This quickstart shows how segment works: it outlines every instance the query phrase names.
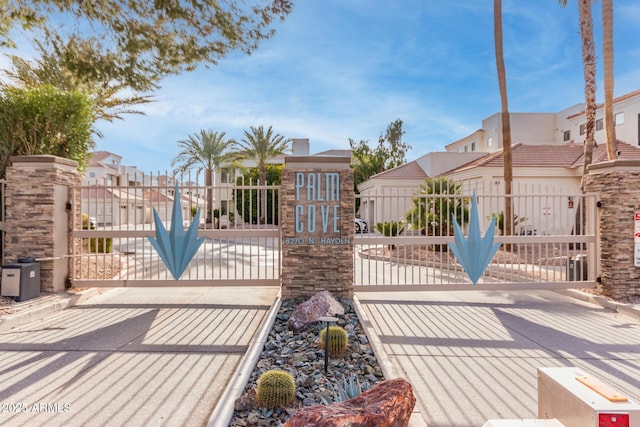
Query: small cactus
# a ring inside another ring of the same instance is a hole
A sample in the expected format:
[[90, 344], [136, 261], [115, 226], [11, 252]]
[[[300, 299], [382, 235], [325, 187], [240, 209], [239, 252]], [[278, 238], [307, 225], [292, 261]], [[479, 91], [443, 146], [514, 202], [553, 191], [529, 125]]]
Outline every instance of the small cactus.
[[261, 407], [270, 408], [285, 407], [289, 405], [295, 400], [296, 390], [295, 382], [291, 374], [282, 370], [269, 370], [260, 375], [257, 382], [257, 392], [256, 396], [257, 402]]
[[[338, 357], [342, 355], [346, 352], [348, 345], [348, 335], [345, 329], [339, 326], [329, 326], [329, 355], [332, 357]], [[326, 347], [326, 337], [327, 329], [323, 327], [320, 332], [320, 344], [323, 351]]]

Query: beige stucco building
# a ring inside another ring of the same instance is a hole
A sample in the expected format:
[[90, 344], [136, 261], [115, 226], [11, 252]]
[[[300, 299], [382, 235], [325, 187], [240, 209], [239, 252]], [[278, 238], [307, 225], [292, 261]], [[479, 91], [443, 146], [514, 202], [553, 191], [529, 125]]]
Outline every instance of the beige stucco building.
[[[516, 232], [535, 232], [543, 234], [565, 232], [572, 227], [573, 210], [579, 208], [575, 196], [579, 195], [583, 164], [584, 112], [581, 103], [554, 113], [510, 113], [512, 138], [513, 194], [567, 195], [563, 198], [557, 197], [551, 206], [536, 206], [516, 207], [514, 214], [527, 218]], [[446, 151], [429, 153], [413, 161], [376, 175], [359, 185], [361, 202], [358, 215], [374, 227], [376, 223], [401, 220], [413, 204], [410, 195], [416, 193], [427, 178], [449, 178], [461, 184], [463, 193], [470, 194], [474, 191], [480, 196], [504, 194], [501, 122], [501, 114], [497, 113], [483, 120], [481, 128], [461, 139], [445, 146]], [[620, 158], [640, 159], [640, 90], [615, 98], [614, 111]], [[593, 163], [606, 161], [603, 105], [597, 108], [595, 137], [598, 145], [594, 153]], [[485, 203], [483, 212], [479, 212], [481, 218], [502, 210], [502, 206]], [[390, 194], [398, 195], [394, 200]]]

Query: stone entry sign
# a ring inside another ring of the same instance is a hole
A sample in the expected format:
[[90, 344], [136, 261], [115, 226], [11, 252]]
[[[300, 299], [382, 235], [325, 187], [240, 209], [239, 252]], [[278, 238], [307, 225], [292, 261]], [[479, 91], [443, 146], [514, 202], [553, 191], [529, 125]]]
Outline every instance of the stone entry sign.
[[319, 291], [326, 290], [339, 297], [351, 297], [353, 286], [353, 239], [355, 230], [354, 221], [355, 198], [353, 184], [353, 170], [349, 167], [351, 159], [346, 157], [291, 156], [285, 159], [285, 167], [282, 173], [280, 222], [281, 230], [282, 266], [282, 293], [285, 298], [307, 298]]

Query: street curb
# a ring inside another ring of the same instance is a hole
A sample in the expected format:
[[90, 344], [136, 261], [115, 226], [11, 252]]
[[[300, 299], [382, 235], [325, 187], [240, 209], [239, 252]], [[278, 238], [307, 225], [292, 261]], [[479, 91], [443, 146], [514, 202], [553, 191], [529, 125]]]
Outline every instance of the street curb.
[[272, 306], [266, 315], [262, 327], [258, 330], [247, 351], [242, 358], [227, 386], [219, 399], [217, 404], [209, 418], [207, 427], [228, 427], [233, 416], [235, 400], [241, 396], [259, 359], [270, 332], [274, 324], [282, 302], [281, 292], [278, 295]]
[[640, 321], [640, 306], [631, 304], [622, 303], [610, 300], [606, 297], [595, 295], [575, 289], [567, 289], [563, 290], [557, 290], [557, 292], [578, 299], [600, 305], [604, 308], [609, 309], [634, 318]]
[[54, 313], [74, 306], [98, 294], [99, 290], [96, 288], [90, 288], [77, 293], [66, 293], [63, 295], [54, 295], [52, 300], [47, 300], [40, 303], [36, 301], [32, 301], [33, 307], [28, 308], [12, 314], [0, 318], [0, 331], [5, 331], [43, 318]]
[[[354, 294], [353, 302], [359, 321], [367, 336], [372, 349], [383, 373], [384, 379], [403, 378], [398, 373], [391, 359], [385, 350], [378, 336], [374, 330], [371, 322], [360, 304], [359, 299]], [[418, 399], [416, 399], [416, 403], [409, 421], [408, 427], [428, 427], [422, 415], [425, 411]]]

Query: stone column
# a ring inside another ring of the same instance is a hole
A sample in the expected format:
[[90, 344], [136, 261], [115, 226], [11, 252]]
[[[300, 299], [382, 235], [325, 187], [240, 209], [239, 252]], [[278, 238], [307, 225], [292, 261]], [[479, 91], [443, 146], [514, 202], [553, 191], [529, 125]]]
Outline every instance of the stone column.
[[50, 291], [64, 291], [68, 280], [70, 263], [68, 257], [71, 238], [71, 225], [72, 188], [81, 184], [81, 178], [77, 162], [49, 155], [11, 157], [11, 164], [6, 171], [6, 213], [5, 262], [16, 262], [19, 257], [35, 257], [40, 263], [41, 288]]
[[634, 236], [636, 224], [635, 214], [640, 212], [640, 160], [617, 160], [599, 163], [590, 166], [584, 189], [586, 193], [597, 193], [599, 202], [598, 214], [599, 218], [598, 225], [601, 285], [605, 295], [618, 299], [633, 295], [640, 295], [640, 262], [635, 262], [634, 256], [640, 261], [640, 243], [638, 249], [634, 248]]
[[353, 293], [353, 258], [355, 226], [354, 221], [355, 202], [353, 172], [350, 166], [350, 157], [291, 156], [286, 158], [282, 176], [280, 200], [280, 213], [282, 268], [282, 294], [284, 298], [307, 298], [319, 291], [327, 290], [337, 297], [351, 298]]

